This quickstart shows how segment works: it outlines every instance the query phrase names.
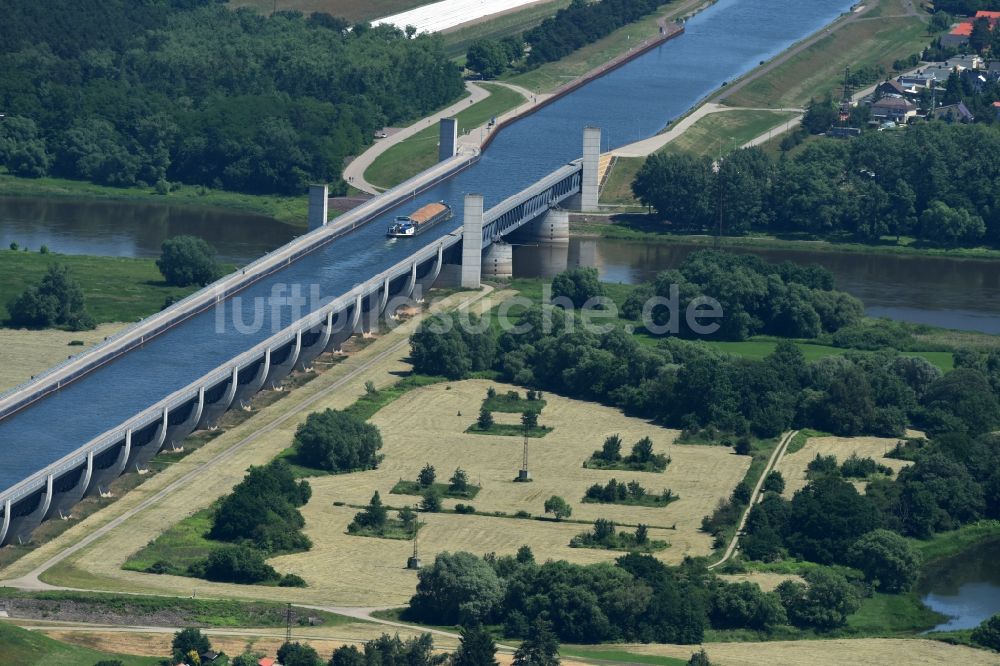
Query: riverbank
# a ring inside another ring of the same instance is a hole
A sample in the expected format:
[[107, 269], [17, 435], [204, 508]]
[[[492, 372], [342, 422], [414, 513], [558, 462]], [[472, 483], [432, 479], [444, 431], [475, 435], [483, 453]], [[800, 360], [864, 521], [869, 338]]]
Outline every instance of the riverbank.
[[153, 188], [121, 188], [99, 185], [85, 181], [46, 177], [35, 179], [21, 178], [10, 175], [0, 168], [0, 196], [21, 196], [122, 201], [132, 201], [155, 204], [228, 209], [269, 216], [282, 223], [304, 228], [306, 224], [308, 202], [305, 196], [254, 195], [180, 184], [174, 184], [175, 189], [165, 195], [158, 194]]
[[[177, 287], [167, 285], [152, 259], [136, 259], [80, 255], [42, 254], [36, 250], [26, 252], [1, 249], [0, 254], [0, 324], [8, 318], [7, 304], [28, 287], [39, 282], [51, 264], [58, 263], [67, 267], [70, 273], [81, 285], [87, 310], [98, 324], [136, 321], [161, 310], [169, 298], [171, 302], [181, 299], [201, 288], [197, 286]], [[228, 265], [220, 267], [226, 274], [236, 268]]]
[[1000, 249], [984, 247], [970, 248], [950, 248], [928, 247], [905, 244], [896, 244], [894, 239], [885, 239], [883, 243], [875, 245], [846, 240], [802, 236], [785, 238], [770, 235], [756, 234], [744, 236], [724, 236], [720, 239], [708, 234], [696, 234], [678, 233], [654, 229], [663, 225], [652, 216], [632, 215], [616, 220], [612, 216], [584, 215], [575, 215], [571, 217], [570, 232], [572, 236], [582, 238], [602, 238], [646, 243], [679, 244], [696, 244], [712, 247], [772, 249], [818, 252], [845, 252], [871, 254], [888, 254], [908, 256], [930, 256], [954, 259], [1000, 259]]

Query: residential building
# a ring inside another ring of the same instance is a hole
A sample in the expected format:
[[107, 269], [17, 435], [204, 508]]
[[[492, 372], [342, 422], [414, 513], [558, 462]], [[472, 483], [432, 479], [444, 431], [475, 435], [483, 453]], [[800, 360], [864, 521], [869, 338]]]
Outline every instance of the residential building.
[[957, 48], [968, 44], [972, 32], [973, 26], [972, 21], [966, 21], [957, 24], [947, 33], [940, 37], [941, 46], [946, 47]]
[[901, 124], [905, 124], [910, 119], [916, 116], [917, 110], [917, 106], [911, 102], [905, 99], [896, 97], [887, 97], [873, 103], [871, 108], [873, 119], [883, 123], [889, 121]]
[[955, 104], [939, 107], [928, 113], [928, 118], [953, 122], [971, 123], [975, 118], [963, 101]]

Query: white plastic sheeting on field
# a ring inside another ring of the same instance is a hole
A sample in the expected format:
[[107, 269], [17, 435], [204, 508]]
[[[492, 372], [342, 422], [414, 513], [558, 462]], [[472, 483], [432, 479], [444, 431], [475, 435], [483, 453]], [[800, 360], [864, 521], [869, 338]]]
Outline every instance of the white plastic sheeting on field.
[[389, 23], [403, 29], [408, 25], [416, 26], [418, 33], [440, 31], [488, 16], [538, 2], [538, 0], [444, 0], [373, 21], [375, 25]]

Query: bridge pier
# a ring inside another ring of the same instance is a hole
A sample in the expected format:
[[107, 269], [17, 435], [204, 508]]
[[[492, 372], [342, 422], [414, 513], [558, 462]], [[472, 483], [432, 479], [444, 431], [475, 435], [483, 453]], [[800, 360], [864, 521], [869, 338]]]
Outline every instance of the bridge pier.
[[270, 369], [271, 357], [271, 350], [269, 347], [259, 360], [239, 370], [239, 382], [233, 404], [246, 408], [250, 406], [250, 401], [263, 386]]
[[291, 372], [295, 365], [301, 350], [302, 334], [301, 330], [296, 333], [295, 338], [284, 346], [288, 353], [279, 361], [280, 354], [276, 357], [272, 356], [269, 373], [264, 384], [265, 388], [276, 390], [280, 388], [282, 382]]
[[63, 518], [68, 517], [73, 506], [82, 499], [89, 485], [93, 470], [94, 452], [90, 450], [83, 465], [65, 473], [59, 478], [54, 480], [53, 489], [53, 497], [47, 514], [44, 519], [48, 519], [56, 517]]
[[307, 218], [308, 224], [307, 228], [311, 231], [326, 225], [328, 220], [328, 187], [325, 183], [321, 185], [310, 185], [309, 189], [308, 212]]
[[312, 329], [301, 331], [302, 345], [295, 367], [298, 370], [304, 371], [309, 369], [314, 359], [320, 355], [326, 348], [331, 336], [334, 312], [329, 311], [325, 323]]
[[46, 479], [45, 487], [41, 488], [15, 503], [5, 504], [5, 514], [4, 523], [6, 527], [4, 537], [0, 545], [6, 545], [15, 543], [22, 544], [29, 541], [32, 533], [42, 521], [48, 512], [51, 505], [54, 480], [53, 475], [49, 474]]
[[196, 426], [198, 430], [214, 427], [232, 404], [238, 385], [238, 368], [233, 367], [230, 378], [207, 390], [200, 420]]
[[205, 390], [203, 386], [198, 392], [197, 396], [187, 403], [188, 410], [184, 412], [184, 405], [173, 411], [173, 418], [169, 418], [169, 423], [165, 437], [163, 448], [173, 451], [179, 450], [184, 439], [193, 432], [200, 421], [204, 405]]
[[493, 242], [487, 250], [483, 259], [482, 272], [482, 276], [497, 279], [510, 279], [513, 275], [512, 246], [501, 240]]
[[85, 491], [84, 496], [90, 496], [102, 494], [107, 487], [124, 472], [131, 453], [132, 430], [128, 429], [121, 443], [110, 447], [95, 456], [89, 484]]
[[461, 274], [461, 287], [468, 289], [479, 289], [481, 285], [484, 200], [482, 194], [466, 194], [464, 208]]
[[353, 335], [359, 324], [361, 314], [364, 300], [362, 296], [358, 295], [354, 304], [347, 309], [335, 314], [337, 322], [332, 330], [331, 336], [327, 346], [326, 351], [332, 352], [341, 350], [342, 345]]
[[569, 242], [569, 211], [562, 209], [550, 209], [543, 215], [522, 227], [516, 232], [516, 238], [525, 242], [565, 244]]
[[439, 162], [443, 162], [452, 158], [457, 155], [458, 145], [458, 127], [456, 118], [441, 118], [439, 125]]
[[168, 409], [164, 409], [160, 422], [154, 426], [150, 425], [137, 432], [132, 433], [131, 444], [127, 468], [137, 472], [144, 468], [148, 463], [162, 448], [168, 427], [169, 419]]

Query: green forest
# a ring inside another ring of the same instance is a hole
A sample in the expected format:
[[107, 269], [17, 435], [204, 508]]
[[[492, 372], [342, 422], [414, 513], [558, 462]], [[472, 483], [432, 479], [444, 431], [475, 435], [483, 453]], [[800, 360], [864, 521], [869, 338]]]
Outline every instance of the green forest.
[[251, 193], [299, 194], [310, 181], [336, 183], [346, 158], [362, 151], [380, 127], [420, 117], [463, 94], [459, 68], [445, 57], [440, 37], [412, 37], [390, 26], [351, 25], [327, 14], [280, 11], [266, 17], [248, 9], [231, 10], [214, 0], [56, 0], [40, 3], [29, 0], [5, 2], [0, 33], [0, 162], [13, 174], [27, 177], [56, 176], [115, 186], [149, 185], [166, 194], [174, 182]]
[[653, 207], [672, 229], [717, 229], [721, 217], [722, 233], [741, 234], [752, 231], [776, 233], [803, 232], [818, 236], [845, 235], [870, 243], [886, 236], [910, 236], [934, 246], [971, 246], [1000, 244], [1000, 208], [994, 183], [1000, 175], [1000, 130], [991, 125], [968, 125], [931, 122], [895, 132], [867, 132], [850, 141], [820, 140], [805, 146], [799, 153], [775, 159], [758, 147], [737, 151], [722, 161], [721, 169], [716, 174], [711, 158], [682, 154], [652, 154], [638, 173], [632, 189], [643, 204]]

